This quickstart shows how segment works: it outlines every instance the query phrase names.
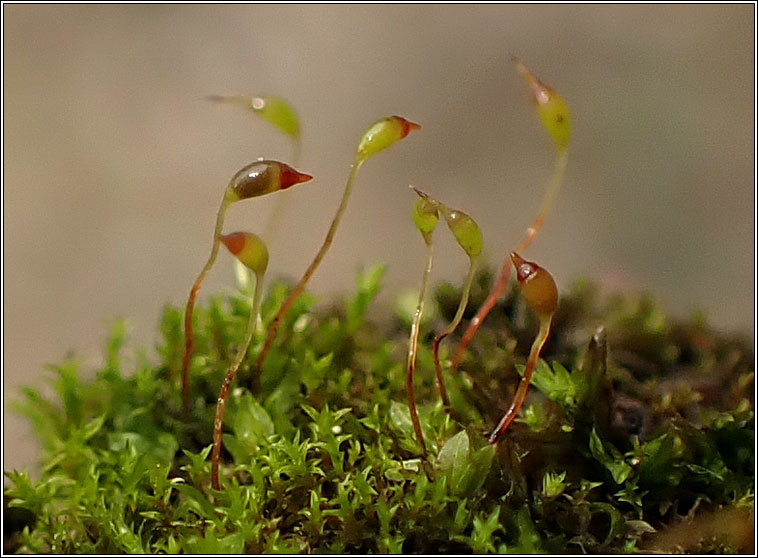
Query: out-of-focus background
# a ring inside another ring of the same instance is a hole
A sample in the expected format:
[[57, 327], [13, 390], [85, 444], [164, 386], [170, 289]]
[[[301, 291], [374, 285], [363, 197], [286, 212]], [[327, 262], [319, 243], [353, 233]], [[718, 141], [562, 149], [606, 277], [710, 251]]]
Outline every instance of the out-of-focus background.
[[[574, 133], [566, 180], [549, 220], [527, 255], [549, 268], [562, 287], [581, 275], [594, 278], [610, 289], [650, 292], [674, 315], [703, 309], [712, 323], [729, 330], [754, 335], [755, 258], [754, 109], [754, 5], [612, 6], [390, 6], [144, 6], [4, 5], [3, 317], [4, 449], [5, 469], [34, 466], [36, 451], [29, 426], [7, 411], [20, 385], [44, 386], [45, 363], [56, 363], [73, 348], [86, 364], [98, 365], [108, 328], [119, 316], [130, 319], [132, 346], [153, 347], [162, 306], [184, 304], [190, 286], [207, 257], [217, 208], [229, 177], [259, 156], [289, 160], [293, 149], [285, 136], [239, 107], [207, 103], [205, 94], [277, 94], [291, 100], [303, 123], [303, 151], [298, 167], [317, 178], [288, 192], [279, 235], [271, 241], [271, 275], [299, 277], [320, 244], [339, 200], [358, 137], [377, 118], [397, 113], [422, 124], [423, 129], [365, 164], [335, 243], [310, 286], [324, 302], [354, 284], [357, 269], [381, 261], [390, 265], [381, 302], [391, 303], [396, 293], [417, 287], [423, 265], [423, 242], [411, 223], [409, 182], [474, 216], [483, 228], [490, 262], [498, 265], [533, 219], [554, 162], [554, 149], [531, 108], [525, 87], [509, 60], [514, 54], [568, 100], [573, 111]], [[263, 231], [276, 200], [272, 196], [237, 204], [230, 210], [226, 230]], [[468, 260], [440, 233], [433, 280], [462, 281]], [[218, 264], [204, 285], [204, 295], [234, 286], [231, 259], [222, 249]]]

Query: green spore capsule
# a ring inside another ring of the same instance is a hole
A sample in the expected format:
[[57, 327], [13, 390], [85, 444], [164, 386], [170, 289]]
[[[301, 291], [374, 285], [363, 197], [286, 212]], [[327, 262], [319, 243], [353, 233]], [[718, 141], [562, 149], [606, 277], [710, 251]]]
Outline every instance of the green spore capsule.
[[237, 374], [247, 352], [257, 328], [263, 291], [263, 282], [269, 259], [269, 254], [266, 244], [258, 235], [247, 232], [235, 232], [227, 235], [222, 235], [218, 238], [234, 256], [244, 265], [253, 271], [256, 277], [256, 285], [245, 339], [240, 347], [234, 360], [227, 371], [218, 397], [213, 429], [213, 446], [211, 454], [211, 485], [214, 490], [221, 490], [219, 474], [221, 458], [223, 427], [227, 402], [231, 386]]
[[481, 254], [483, 247], [483, 237], [480, 228], [470, 216], [459, 210], [453, 210], [443, 206], [442, 212], [449, 228], [460, 246], [470, 258], [475, 258]]
[[[256, 96], [242, 95], [230, 96], [210, 95], [205, 98], [214, 102], [239, 105], [255, 114], [278, 129], [292, 140], [293, 150], [292, 160], [296, 162], [300, 159], [301, 143], [300, 139], [301, 133], [300, 123], [295, 111], [290, 104], [279, 97], [273, 96]], [[270, 240], [274, 237], [286, 199], [280, 196], [266, 226], [263, 236]], [[244, 269], [238, 268], [240, 272], [244, 273]]]
[[437, 225], [439, 220], [439, 216], [437, 206], [431, 202], [420, 197], [414, 205], [412, 215], [413, 221], [416, 227], [421, 233], [428, 245], [431, 239], [431, 236]]
[[251, 98], [251, 107], [254, 112], [286, 134], [298, 141], [300, 137], [300, 126], [298, 117], [292, 106], [282, 99], [274, 96], [264, 96]]
[[[555, 91], [541, 82], [518, 60], [514, 59], [517, 70], [526, 81], [531, 90], [532, 101], [543, 124], [557, 148], [554, 170], [537, 215], [514, 252], [522, 252], [528, 248], [539, 232], [561, 187], [568, 159], [568, 149], [571, 133], [571, 115], [566, 101]], [[487, 298], [469, 324], [460, 341], [453, 358], [453, 370], [457, 368], [468, 345], [489, 313], [506, 290], [511, 272], [510, 260], [506, 258], [503, 264], [500, 275]]]
[[210, 95], [205, 98], [211, 101], [223, 103], [236, 104], [249, 109], [260, 117], [291, 137], [297, 142], [300, 138], [300, 125], [298, 116], [292, 106], [280, 97], [272, 96], [254, 96], [240, 95], [230, 96]]
[[433, 342], [433, 354], [435, 365], [435, 373], [442, 402], [447, 412], [453, 417], [452, 407], [446, 389], [439, 352], [441, 342], [448, 336], [454, 332], [462, 319], [469, 297], [479, 256], [483, 248], [483, 237], [480, 229], [473, 219], [463, 211], [452, 209], [423, 191], [412, 187], [423, 201], [425, 201], [443, 215], [449, 228], [459, 245], [465, 252], [469, 258], [469, 270], [462, 291], [460, 302], [454, 318], [443, 332], [436, 336]]
[[260, 377], [263, 366], [280, 325], [282, 321], [304, 289], [325, 256], [334, 239], [339, 224], [346, 209], [359, 169], [368, 158], [404, 138], [413, 130], [420, 129], [419, 125], [399, 116], [390, 116], [373, 123], [360, 139], [340, 203], [324, 240], [316, 255], [297, 284], [282, 305], [270, 328], [257, 362], [253, 381]]
[[538, 79], [518, 60], [514, 60], [517, 69], [530, 87], [533, 104], [543, 125], [559, 149], [566, 149], [569, 144], [572, 129], [570, 111], [568, 105], [561, 95]]
[[269, 259], [269, 254], [265, 243], [259, 236], [248, 232], [236, 232], [220, 236], [221, 241], [232, 254], [244, 265], [258, 275], [265, 273]]
[[391, 146], [407, 136], [411, 131], [421, 129], [420, 125], [399, 116], [390, 116], [382, 119], [371, 125], [361, 138], [357, 150], [356, 157], [361, 163], [370, 157]]
[[[411, 188], [421, 197], [420, 201], [424, 201], [431, 207], [436, 208], [437, 214], [442, 214], [449, 228], [460, 247], [465, 251], [469, 258], [475, 258], [481, 254], [483, 247], [483, 237], [480, 228], [472, 218], [464, 212], [456, 209], [452, 209], [443, 203], [437, 200], [425, 192], [411, 186]], [[421, 229], [417, 222], [417, 228]], [[414, 211], [414, 221], [416, 216]]]

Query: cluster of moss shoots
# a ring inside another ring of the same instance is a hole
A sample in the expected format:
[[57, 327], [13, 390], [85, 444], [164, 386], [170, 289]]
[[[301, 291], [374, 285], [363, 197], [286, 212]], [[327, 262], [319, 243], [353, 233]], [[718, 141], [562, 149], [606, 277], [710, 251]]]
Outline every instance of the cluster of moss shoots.
[[[537, 216], [507, 257], [494, 287], [483, 297], [488, 274], [478, 268], [485, 241], [473, 217], [412, 186], [417, 196], [411, 216], [427, 247], [419, 299], [412, 313], [403, 381], [379, 342], [368, 358], [360, 348], [365, 309], [378, 289], [379, 268], [363, 277], [345, 318], [323, 323], [325, 331], [298, 342], [309, 320], [315, 320], [305, 288], [330, 249], [361, 167], [368, 159], [399, 142], [420, 126], [400, 116], [385, 117], [370, 125], [359, 141], [339, 206], [318, 253], [292, 290], [278, 284], [265, 304], [263, 284], [270, 257], [265, 240], [252, 232], [224, 233], [224, 218], [235, 202], [283, 191], [314, 178], [279, 160], [257, 160], [238, 171], [226, 186], [216, 219], [210, 256], [190, 289], [180, 338], [176, 311], [164, 318], [165, 363], [159, 376], [181, 378], [181, 407], [158, 416], [146, 409], [148, 426], [134, 427], [133, 436], [109, 435], [109, 447], [127, 454], [134, 485], [148, 482], [152, 511], [136, 500], [121, 503], [168, 537], [144, 537], [134, 522], [104, 547], [95, 539], [77, 549], [100, 551], [328, 551], [364, 550], [381, 552], [612, 549], [634, 550], [643, 533], [656, 531], [645, 519], [652, 504], [643, 497], [658, 486], [658, 517], [679, 511], [675, 486], [690, 482], [706, 496], [681, 495], [690, 514], [705, 500], [716, 509], [728, 502], [730, 513], [752, 502], [752, 492], [744, 487], [750, 455], [716, 456], [725, 440], [742, 440], [752, 421], [751, 404], [744, 395], [754, 378], [731, 359], [730, 374], [739, 374], [738, 385], [726, 399], [739, 402], [731, 414], [718, 412], [708, 424], [718, 441], [677, 419], [661, 435], [643, 443], [641, 433], [652, 430], [643, 406], [615, 396], [607, 369], [605, 329], [595, 331], [581, 367], [570, 372], [557, 362], [551, 368], [539, 358], [557, 321], [567, 328], [592, 312], [570, 307], [590, 295], [587, 286], [560, 301], [556, 283], [546, 269], [521, 257], [539, 232], [563, 180], [571, 134], [571, 118], [567, 102], [515, 60], [517, 70], [526, 81], [534, 108], [556, 149], [556, 165]], [[441, 217], [471, 264], [462, 287], [453, 300], [438, 294], [442, 314], [453, 316], [427, 349], [419, 340], [433, 257], [433, 235]], [[195, 304], [203, 281], [215, 263], [221, 243], [255, 278], [255, 289], [243, 289], [252, 300], [245, 306], [240, 295], [232, 300], [232, 316], [246, 314], [245, 335], [225, 317], [218, 300], [202, 317], [208, 325], [196, 340]], [[81, 453], [54, 461], [46, 467], [84, 467], [95, 458], [84, 447], [99, 434], [107, 415], [84, 424], [82, 385], [61, 367], [66, 417], [80, 422]], [[243, 105], [293, 138], [296, 159], [300, 149], [300, 125], [294, 110], [279, 97], [211, 96], [210, 100]], [[434, 368], [439, 403], [418, 409], [414, 379], [419, 355]], [[179, 445], [171, 430], [182, 432], [187, 478], [169, 478], [174, 466], [158, 459], [146, 478], [140, 450], [171, 461]], [[40, 514], [45, 502], [33, 500], [41, 489], [14, 472], [13, 505]], [[180, 497], [199, 522], [215, 534], [181, 543], [176, 539], [189, 523], [168, 508]], [[463, 321], [472, 292], [481, 306], [469, 322], [449, 360], [442, 359], [442, 343]], [[228, 362], [214, 406], [210, 447], [204, 443], [215, 363]], [[505, 294], [513, 266], [521, 295], [509, 294], [478, 344], [474, 336]], [[112, 339], [105, 382], [126, 384], [115, 371], [123, 332]], [[21, 548], [34, 551], [71, 551], [63, 542], [42, 544], [26, 529]], [[604, 482], [617, 486], [612, 503], [628, 505], [627, 514], [589, 494]], [[51, 416], [35, 407], [43, 401], [29, 389], [26, 411], [41, 429]], [[301, 431], [292, 423], [298, 400], [315, 438], [301, 442]], [[152, 394], [154, 407], [177, 399], [139, 372], [136, 379], [164, 396]], [[541, 484], [528, 506], [529, 461], [536, 461]], [[522, 411], [533, 380], [547, 401]], [[533, 337], [525, 365], [515, 363], [525, 334]], [[356, 379], [351, 371], [360, 366], [387, 371], [383, 381], [373, 372]], [[658, 404], [656, 415], [680, 416], [670, 399]], [[501, 370], [517, 370], [522, 377], [514, 389]], [[522, 299], [533, 315], [512, 321]], [[740, 548], [742, 531], [727, 539], [724, 548]], [[408, 407], [395, 401], [397, 386], [404, 385]], [[225, 432], [227, 407], [232, 402], [232, 434]], [[371, 544], [359, 526], [375, 529], [378, 536]], [[237, 464], [223, 466], [224, 445]], [[247, 389], [232, 386], [243, 369]], [[275, 514], [299, 513], [295, 525]], [[401, 515], [408, 524], [399, 531], [391, 526]], [[507, 437], [516, 420], [528, 427]], [[504, 343], [506, 349], [493, 357], [493, 345]], [[698, 485], [697, 480], [720, 486], [714, 491]], [[550, 542], [544, 537], [561, 529], [565, 532]], [[648, 324], [629, 336], [650, 334]], [[572, 463], [570, 445], [582, 448]], [[565, 338], [552, 344], [569, 352]], [[270, 323], [265, 337], [260, 336], [260, 323]], [[649, 319], [650, 307], [632, 319]], [[449, 394], [444, 375], [456, 380]], [[237, 345], [231, 360], [225, 347]], [[329, 402], [345, 407], [330, 411]], [[450, 437], [458, 424], [466, 428]], [[499, 411], [500, 421], [487, 422]], [[497, 456], [500, 470], [490, 467]], [[218, 358], [208, 357], [214, 345]], [[343, 533], [341, 541], [327, 534]], [[687, 470], [687, 459], [698, 463]], [[297, 335], [277, 335], [281, 329]]]

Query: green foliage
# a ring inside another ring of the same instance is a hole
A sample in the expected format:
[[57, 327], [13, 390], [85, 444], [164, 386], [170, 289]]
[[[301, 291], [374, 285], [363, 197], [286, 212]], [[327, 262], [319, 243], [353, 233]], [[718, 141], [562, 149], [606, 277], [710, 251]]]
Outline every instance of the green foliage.
[[[247, 291], [213, 299], [196, 310], [196, 357], [192, 364], [193, 406], [188, 416], [183, 413], [178, 373], [184, 340], [179, 309], [165, 308], [154, 359], [126, 354], [126, 324], [117, 322], [107, 343], [104, 367], [91, 374], [72, 355], [51, 370], [54, 396], [48, 398], [28, 387], [15, 407], [32, 421], [43, 448], [40, 479], [23, 472], [6, 472], [6, 550], [37, 553], [491, 553], [631, 552], [654, 548], [655, 537], [684, 518], [753, 507], [754, 436], [752, 351], [744, 342], [712, 332], [701, 319], [688, 323], [669, 319], [649, 299], [599, 298], [591, 285], [577, 284], [560, 302], [553, 333], [544, 351], [551, 363], [540, 362], [522, 416], [497, 448], [483, 438], [510, 401], [537, 325], [517, 294], [510, 294], [481, 329], [457, 375], [447, 378], [458, 421], [452, 420], [438, 402], [428, 342], [420, 344], [417, 398], [430, 461], [422, 462], [406, 402], [404, 363], [408, 324], [382, 331], [367, 317], [385, 270], [378, 266], [359, 276], [356, 292], [340, 306], [316, 311], [313, 297], [301, 296], [283, 323], [263, 372], [260, 394], [250, 392], [251, 370], [262, 340], [253, 343], [228, 402], [220, 492], [211, 490], [209, 453], [216, 398], [227, 365], [243, 338], [251, 307]], [[682, 550], [745, 551], [744, 541], [726, 533], [720, 540], [681, 540]], [[270, 323], [287, 295], [287, 285], [275, 284], [261, 307], [264, 324]], [[442, 303], [438, 318], [422, 329], [442, 327], [451, 319]], [[598, 322], [605, 324], [605, 332], [591, 333]]]

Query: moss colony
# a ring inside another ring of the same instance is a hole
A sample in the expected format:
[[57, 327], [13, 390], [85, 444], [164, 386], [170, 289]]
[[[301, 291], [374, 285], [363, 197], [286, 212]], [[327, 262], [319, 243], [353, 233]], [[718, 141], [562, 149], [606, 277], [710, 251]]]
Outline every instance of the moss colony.
[[[54, 368], [55, 397], [47, 398], [28, 388], [18, 408], [32, 420], [43, 448], [41, 479], [32, 481], [26, 473], [6, 472], [5, 551], [46, 553], [234, 553], [301, 552], [324, 553], [423, 553], [705, 551], [752, 552], [754, 491], [754, 356], [746, 341], [718, 334], [699, 317], [686, 321], [671, 320], [647, 297], [600, 296], [594, 286], [579, 282], [563, 293], [524, 409], [499, 445], [487, 445], [485, 437], [508, 407], [539, 324], [516, 288], [494, 309], [471, 344], [458, 372], [445, 377], [456, 420], [444, 413], [434, 380], [431, 340], [453, 318], [461, 293], [445, 284], [436, 291], [437, 317], [422, 324], [418, 358], [416, 394], [429, 460], [423, 463], [406, 402], [406, 356], [412, 306], [398, 308], [393, 326], [380, 329], [366, 318], [367, 309], [380, 287], [383, 267], [360, 274], [356, 293], [329, 309], [315, 309], [313, 296], [303, 295], [283, 322], [260, 378], [260, 392], [251, 392], [251, 375], [264, 337], [258, 334], [243, 362], [227, 408], [220, 491], [211, 490], [209, 453], [218, 391], [236, 348], [242, 344], [251, 308], [251, 290], [217, 297], [195, 311], [196, 337], [190, 414], [184, 414], [179, 374], [184, 347], [183, 308], [166, 307], [156, 354], [125, 352], [125, 325], [119, 322], [112, 330], [102, 370], [82, 371], [73, 356]], [[285, 300], [289, 287], [277, 282], [262, 303], [262, 322], [269, 325]], [[485, 270], [474, 281], [470, 308], [477, 309], [490, 289], [491, 277]]]

